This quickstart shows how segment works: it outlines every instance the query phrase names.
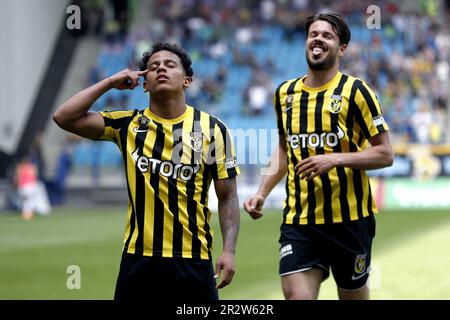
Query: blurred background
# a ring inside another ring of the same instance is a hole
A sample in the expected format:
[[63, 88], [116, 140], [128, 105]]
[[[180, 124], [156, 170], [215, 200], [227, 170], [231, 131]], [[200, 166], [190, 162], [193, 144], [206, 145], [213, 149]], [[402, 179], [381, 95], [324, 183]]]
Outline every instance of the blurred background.
[[[93, 142], [73, 136], [61, 130], [50, 119], [55, 109], [73, 94], [125, 68], [137, 69], [142, 54], [158, 41], [179, 43], [193, 59], [194, 81], [186, 93], [187, 103], [221, 118], [233, 132], [241, 131], [233, 136], [242, 173], [238, 180], [240, 202], [254, 192], [261, 180], [261, 172], [278, 140], [272, 103], [274, 88], [284, 80], [300, 77], [306, 73], [304, 20], [320, 10], [334, 10], [344, 15], [351, 26], [352, 39], [340, 67], [343, 72], [363, 79], [375, 90], [388, 123], [396, 155], [393, 167], [370, 172], [377, 203], [381, 210], [374, 256], [374, 272], [372, 277], [375, 299], [450, 299], [450, 276], [444, 273], [450, 261], [450, 0], [377, 1], [355, 0], [344, 1], [308, 0], [177, 0], [89, 0], [71, 1], [49, 0], [0, 0], [1, 66], [0, 149], [0, 298], [44, 299], [51, 298], [111, 298], [120, 255], [122, 233], [126, 215], [127, 195], [121, 157], [116, 146], [108, 142]], [[282, 299], [277, 270], [277, 240], [285, 188], [281, 185], [273, 191], [266, 204], [268, 210], [264, 222], [253, 222], [243, 213], [238, 259], [238, 273], [232, 286], [223, 290], [223, 297], [233, 299]], [[144, 109], [148, 104], [148, 96], [139, 88], [132, 91], [111, 90], [95, 102], [93, 110]], [[35, 176], [40, 195], [35, 217], [21, 200], [20, 183]], [[66, 267], [71, 264], [79, 265], [89, 280], [83, 290], [70, 290], [65, 287]], [[325, 284], [321, 298], [336, 298], [331, 280]], [[216, 255], [220, 250], [220, 233], [216, 224]], [[216, 210], [216, 200], [212, 189], [211, 207]]]

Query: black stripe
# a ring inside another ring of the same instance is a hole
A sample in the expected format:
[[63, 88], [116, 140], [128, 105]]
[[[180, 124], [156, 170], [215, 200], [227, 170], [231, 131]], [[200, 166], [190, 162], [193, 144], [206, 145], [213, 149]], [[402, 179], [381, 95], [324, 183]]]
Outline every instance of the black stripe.
[[[193, 174], [190, 180], [186, 183], [187, 205], [187, 210], [189, 218], [189, 229], [192, 234], [192, 256], [197, 258], [200, 254], [201, 243], [198, 237], [197, 211], [197, 203], [194, 199], [195, 191], [195, 184], [196, 174]], [[192, 132], [202, 132], [200, 124], [200, 112], [198, 109], [194, 109], [194, 119], [192, 127]], [[199, 166], [202, 164], [195, 162], [197, 158], [196, 152], [192, 149], [191, 164], [193, 166]]]
[[358, 150], [357, 146], [353, 140], [353, 136], [354, 126], [356, 118], [355, 113], [356, 109], [359, 109], [357, 105], [356, 106], [355, 97], [357, 88], [357, 84], [355, 80], [352, 86], [350, 95], [349, 100], [349, 104], [346, 122], [347, 133], [349, 140], [349, 146], [350, 152], [355, 152]]
[[[211, 259], [212, 238], [211, 228], [208, 222], [208, 215], [210, 211], [206, 204], [208, 196], [208, 191], [210, 186], [211, 180], [211, 166], [205, 165], [203, 173], [202, 190], [200, 203], [204, 206], [203, 208], [203, 212], [205, 223], [204, 227], [205, 235], [207, 242], [208, 253]], [[211, 142], [213, 135], [214, 124], [211, 123], [211, 118], [208, 114], [209, 120], [210, 144], [208, 150], [210, 151], [212, 147]], [[208, 155], [210, 154], [208, 151]]]
[[[353, 96], [353, 100], [351, 105], [353, 109], [354, 116], [356, 121], [364, 134], [365, 138], [370, 138], [370, 132], [367, 126], [360, 108], [359, 107], [356, 103], [354, 94]], [[354, 89], [356, 95], [356, 91], [362, 84], [361, 80], [356, 79], [354, 83], [352, 89], [352, 94]]]
[[[308, 224], [315, 224], [315, 212], [316, 206], [315, 189], [315, 185], [313, 181], [309, 180], [307, 182], [307, 195], [308, 209], [307, 218]], [[307, 134], [308, 130], [308, 110], [309, 92], [303, 91], [301, 96], [300, 103], [300, 133]], [[300, 145], [301, 149], [301, 156], [302, 160], [309, 157], [308, 144], [307, 146], [307, 142], [304, 146]]]
[[[339, 181], [339, 186], [340, 190], [339, 198], [341, 209], [341, 215], [343, 222], [350, 222], [350, 214], [349, 205], [347, 197], [348, 187], [347, 182], [347, 178], [344, 167], [336, 167], [337, 174]], [[343, 74], [338, 85], [334, 90], [333, 95], [341, 95], [345, 84], [348, 79], [347, 75]], [[331, 129], [334, 133], [338, 133], [338, 121], [339, 113], [330, 113], [331, 123]], [[340, 142], [333, 148], [333, 152], [338, 153], [343, 152], [341, 147]]]
[[[232, 139], [226, 127], [221, 121], [216, 118], [213, 117], [220, 130], [222, 137], [222, 138], [224, 145], [225, 157], [225, 161], [227, 161], [231, 159], [234, 159], [232, 151]], [[237, 172], [235, 167], [230, 168], [226, 169], [228, 176], [229, 177], [233, 177], [237, 175]], [[220, 162], [223, 159], [219, 159]]]
[[361, 133], [360, 133], [357, 144], [359, 146], [361, 146], [363, 142], [365, 139], [364, 135]]
[[369, 186], [368, 201], [368, 211], [369, 215], [373, 215], [372, 204], [372, 202], [375, 200], [373, 199], [372, 198], [372, 192], [369, 178], [367, 176], [366, 178]]
[[[172, 246], [172, 250], [173, 256], [182, 256], [182, 249], [183, 227], [182, 223], [180, 221], [179, 216], [178, 195], [177, 178], [168, 177], [168, 189], [169, 205], [169, 209], [173, 215], [174, 219], [173, 225]], [[172, 163], [176, 165], [181, 163], [181, 161], [183, 150], [182, 132], [183, 122], [172, 125], [172, 139], [173, 143], [172, 156]], [[177, 154], [174, 152], [180, 148], [180, 152]]]
[[[326, 90], [318, 93], [316, 97], [315, 114], [314, 112], [315, 124], [314, 122], [315, 129], [314, 133], [315, 132], [320, 136], [323, 131], [322, 120], [322, 112], [324, 100], [324, 97]], [[324, 148], [319, 142], [319, 146], [315, 148], [316, 154], [324, 154]], [[320, 137], [319, 140], [320, 142]]]
[[372, 116], [372, 118], [374, 118], [380, 115], [377, 108], [375, 103], [366, 86], [362, 81], [359, 81], [359, 83], [358, 88], [366, 102], [368, 106]]
[[[119, 137], [120, 135], [121, 150], [123, 161], [125, 172], [129, 202], [131, 205], [132, 210], [129, 223], [130, 225], [129, 235], [125, 242], [123, 252], [127, 252], [131, 239], [135, 229], [136, 210], [135, 209], [134, 199], [133, 199], [129, 184], [128, 170], [127, 155], [128, 152], [127, 147], [127, 138], [128, 130], [125, 126], [124, 129], [120, 131]], [[131, 123], [132, 119], [131, 117], [129, 123]]]
[[207, 155], [208, 155], [208, 157], [207, 162], [210, 168], [211, 175], [213, 179], [218, 179], [218, 172], [216, 155], [215, 148], [215, 126], [216, 122], [214, 117], [210, 116], [209, 118], [210, 138], [210, 142]]
[[[294, 175], [295, 193], [294, 192], [296, 211], [293, 222], [294, 224], [298, 224], [298, 217], [301, 213], [300, 188], [298, 174], [297, 176], [294, 171]], [[290, 178], [289, 175], [289, 169], [288, 174], [286, 181], [285, 187], [286, 191], [286, 204], [283, 213], [283, 222], [286, 223], [286, 217], [289, 213], [291, 209], [289, 205], [290, 189], [289, 191], [288, 183]], [[286, 133], [288, 136], [292, 134], [292, 117], [293, 107], [286, 110]], [[295, 79], [289, 86], [287, 90], [287, 95], [293, 95], [295, 87], [297, 83], [301, 79]], [[291, 161], [294, 167], [298, 162], [295, 156], [293, 149], [291, 147]], [[297, 220], [294, 219], [297, 217]]]
[[[364, 133], [364, 129], [368, 135], [368, 130], [363, 118], [360, 110], [355, 101], [355, 97], [357, 89], [361, 82], [360, 80], [355, 80], [352, 86], [351, 93], [349, 100], [349, 110], [346, 121], [346, 125], [348, 129], [348, 134], [350, 146], [350, 152], [357, 152], [358, 148], [353, 139], [354, 121], [356, 121]], [[357, 208], [358, 219], [362, 218], [362, 202], [363, 192], [362, 185], [361, 174], [360, 170], [355, 169], [351, 169], [353, 174], [353, 181], [355, 193]]]
[[338, 85], [335, 89], [333, 93], [335, 95], [341, 95], [343, 88], [345, 84], [348, 79], [348, 75], [344, 74], [342, 74]]
[[[276, 90], [275, 95], [275, 107], [277, 118], [277, 125], [279, 134], [285, 134], [284, 127], [283, 128], [282, 113], [280, 99], [280, 93], [281, 87], [288, 81], [284, 81], [284, 82], [280, 84]], [[294, 82], [296, 83], [298, 80], [298, 79]]]
[[[329, 224], [333, 222], [332, 213], [332, 192], [331, 183], [329, 177], [327, 173], [320, 176], [322, 184], [323, 194], [323, 203], [324, 223]], [[322, 113], [324, 98], [326, 90], [318, 93], [316, 98], [315, 115], [315, 130], [321, 137], [322, 131], [323, 133], [322, 118], [323, 114]], [[324, 148], [320, 143], [316, 150], [317, 155], [325, 154]]]
[[203, 208], [203, 212], [205, 223], [204, 227], [206, 242], [207, 240], [207, 245], [209, 258], [211, 258], [212, 239], [211, 227], [209, 223], [208, 222], [208, 215], [210, 212], [209, 208], [206, 206], [206, 202], [209, 188], [211, 181], [210, 171], [208, 167], [205, 167], [205, 169], [203, 173], [202, 190], [200, 203], [204, 206]]
[[[114, 129], [119, 129], [127, 127], [131, 121], [136, 115], [138, 111], [136, 108], [134, 111], [133, 109], [133, 113], [131, 116], [114, 119], [106, 117], [103, 117], [104, 121], [105, 127], [111, 127]], [[110, 114], [115, 113], [113, 112], [109, 112]]]
[[357, 169], [352, 169], [353, 173], [353, 180], [355, 193], [357, 205], [357, 210], [358, 218], [360, 219], [364, 216], [362, 215], [363, 195], [363, 191], [362, 182], [361, 171]]
[[[136, 251], [135, 254], [143, 255], [144, 232], [145, 214], [145, 200], [146, 196], [145, 187], [145, 181], [144, 174], [140, 172], [137, 166], [137, 161], [135, 165], [136, 185], [135, 186], [136, 208], [135, 206], [136, 213], [137, 227], [138, 233], [135, 244]], [[145, 141], [148, 131], [138, 132], [135, 138], [135, 144], [137, 151], [137, 155], [143, 155]], [[143, 110], [139, 113], [142, 114]]]
[[[158, 164], [154, 173], [150, 170], [150, 185], [154, 192], [154, 199], [149, 199], [149, 202], [153, 200], [154, 206], [153, 212], [154, 216], [153, 239], [153, 256], [162, 256], [163, 244], [164, 215], [164, 205], [159, 195], [160, 166]], [[154, 121], [156, 125], [156, 136], [154, 145], [152, 149], [152, 158], [154, 159], [161, 160], [161, 156], [164, 148], [164, 142], [165, 136], [163, 128], [161, 123]], [[150, 168], [153, 166], [149, 166]]]

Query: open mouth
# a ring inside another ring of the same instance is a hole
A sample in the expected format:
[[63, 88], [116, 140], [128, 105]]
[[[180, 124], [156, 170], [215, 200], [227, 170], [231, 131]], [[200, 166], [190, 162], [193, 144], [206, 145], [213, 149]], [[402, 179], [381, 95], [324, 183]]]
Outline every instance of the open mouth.
[[314, 55], [319, 55], [325, 51], [321, 48], [319, 47], [314, 47], [312, 51]]
[[320, 45], [319, 45], [316, 44], [311, 47], [311, 50], [314, 56], [319, 56], [323, 53], [327, 51], [325, 47]]

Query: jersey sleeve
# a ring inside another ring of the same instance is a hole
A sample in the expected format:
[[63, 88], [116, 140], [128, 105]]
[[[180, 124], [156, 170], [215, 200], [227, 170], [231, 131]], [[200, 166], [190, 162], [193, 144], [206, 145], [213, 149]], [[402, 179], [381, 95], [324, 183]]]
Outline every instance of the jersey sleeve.
[[355, 97], [355, 101], [357, 108], [356, 117], [356, 121], [367, 139], [389, 130], [388, 126], [384, 119], [382, 111], [377, 98], [374, 92], [365, 83], [361, 81], [356, 92]]
[[103, 117], [105, 127], [103, 135], [98, 138], [98, 140], [103, 140], [112, 141], [117, 143], [119, 140], [119, 134], [120, 130], [127, 130], [129, 124], [132, 120], [137, 111], [138, 110], [129, 110], [127, 111], [103, 111], [98, 113]]
[[275, 109], [277, 121], [277, 126], [278, 132], [281, 136], [281, 134], [285, 134], [285, 130], [283, 125], [282, 114], [282, 108], [280, 98], [280, 92], [281, 88], [285, 82], [284, 82], [278, 86], [274, 94], [274, 98], [273, 103]]
[[240, 174], [240, 170], [237, 163], [236, 155], [231, 135], [227, 127], [221, 122], [218, 119], [215, 123], [213, 131], [214, 143], [214, 156], [213, 156], [211, 169], [213, 180], [230, 178], [236, 176]]

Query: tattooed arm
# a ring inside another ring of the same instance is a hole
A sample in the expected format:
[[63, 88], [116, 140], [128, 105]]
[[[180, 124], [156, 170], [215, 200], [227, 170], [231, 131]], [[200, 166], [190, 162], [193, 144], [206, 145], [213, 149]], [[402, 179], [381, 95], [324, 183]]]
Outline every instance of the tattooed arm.
[[236, 183], [236, 177], [224, 179], [214, 181], [219, 204], [219, 218], [223, 242], [223, 250], [221, 256], [217, 259], [216, 266], [216, 272], [215, 276], [219, 277], [222, 271], [224, 272], [221, 280], [217, 286], [218, 289], [226, 286], [231, 282], [235, 272], [235, 253], [236, 245], [240, 223], [240, 214]]

